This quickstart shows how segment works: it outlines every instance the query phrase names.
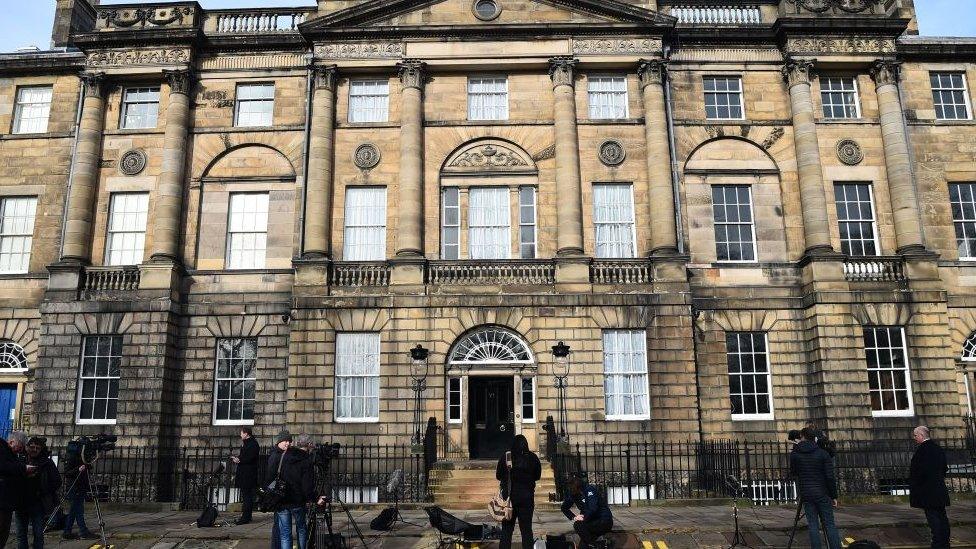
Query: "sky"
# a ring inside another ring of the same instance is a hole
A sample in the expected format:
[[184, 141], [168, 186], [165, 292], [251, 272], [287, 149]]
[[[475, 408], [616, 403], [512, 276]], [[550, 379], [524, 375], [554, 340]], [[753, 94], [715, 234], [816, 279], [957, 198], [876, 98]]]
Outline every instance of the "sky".
[[[16, 48], [33, 45], [46, 49], [49, 45], [55, 0], [0, 0], [0, 52], [12, 51]], [[915, 0], [919, 18], [921, 34], [931, 36], [976, 36], [976, 0]], [[204, 9], [287, 6], [293, 7], [315, 5], [315, 0], [199, 0]], [[102, 4], [135, 3], [147, 3], [147, 0], [131, 0], [123, 2], [115, 0], [106, 0]]]

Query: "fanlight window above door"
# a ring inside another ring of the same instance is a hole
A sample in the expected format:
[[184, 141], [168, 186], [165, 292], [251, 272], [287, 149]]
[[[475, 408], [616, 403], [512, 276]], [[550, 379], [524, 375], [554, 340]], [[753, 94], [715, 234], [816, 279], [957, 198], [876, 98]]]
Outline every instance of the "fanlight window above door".
[[450, 364], [455, 365], [507, 364], [529, 364], [533, 363], [531, 351], [521, 337], [510, 331], [499, 328], [485, 328], [473, 332], [463, 337], [455, 346], [450, 356]]
[[27, 362], [26, 355], [22, 347], [10, 341], [0, 341], [0, 374], [7, 372], [21, 372], [27, 370]]
[[976, 361], [976, 332], [973, 332], [965, 342], [963, 346], [961, 360], [969, 362]]

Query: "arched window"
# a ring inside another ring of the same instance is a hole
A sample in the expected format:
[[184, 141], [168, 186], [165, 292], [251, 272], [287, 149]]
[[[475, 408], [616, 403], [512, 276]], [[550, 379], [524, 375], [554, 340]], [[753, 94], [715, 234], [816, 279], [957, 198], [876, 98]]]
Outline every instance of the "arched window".
[[976, 331], [974, 331], [965, 342], [963, 346], [961, 360], [966, 361], [976, 361]]
[[498, 327], [489, 327], [476, 330], [466, 335], [456, 343], [450, 355], [450, 364], [455, 365], [520, 364], [531, 364], [533, 360], [531, 351], [523, 339], [517, 334], [509, 330]]
[[27, 370], [27, 362], [26, 355], [22, 347], [10, 341], [0, 340], [0, 373], [7, 372], [21, 372]]

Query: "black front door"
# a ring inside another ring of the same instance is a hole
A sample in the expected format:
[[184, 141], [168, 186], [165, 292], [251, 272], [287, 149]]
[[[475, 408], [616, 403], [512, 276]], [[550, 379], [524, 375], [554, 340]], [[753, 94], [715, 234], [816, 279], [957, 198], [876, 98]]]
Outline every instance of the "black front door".
[[469, 448], [472, 459], [497, 459], [510, 449], [515, 435], [514, 410], [514, 378], [469, 377]]

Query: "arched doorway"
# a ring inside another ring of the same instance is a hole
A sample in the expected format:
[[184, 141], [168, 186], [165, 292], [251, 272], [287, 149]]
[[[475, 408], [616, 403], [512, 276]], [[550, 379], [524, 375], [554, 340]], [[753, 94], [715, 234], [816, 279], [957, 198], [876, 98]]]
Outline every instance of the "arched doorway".
[[[524, 338], [515, 331], [499, 326], [482, 326], [463, 334], [452, 346], [446, 366], [448, 393], [448, 425], [454, 441], [472, 459], [497, 459], [509, 448], [515, 435], [523, 433], [523, 426], [536, 422], [535, 395], [536, 391], [535, 380], [537, 368], [533, 354]], [[530, 445], [535, 446], [534, 432], [526, 432]]]

